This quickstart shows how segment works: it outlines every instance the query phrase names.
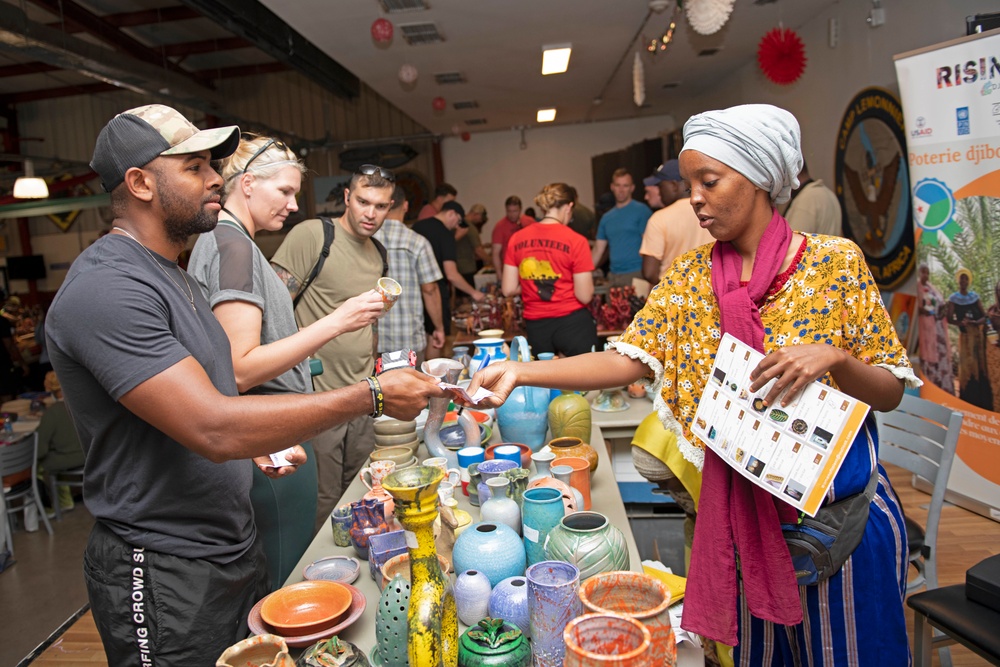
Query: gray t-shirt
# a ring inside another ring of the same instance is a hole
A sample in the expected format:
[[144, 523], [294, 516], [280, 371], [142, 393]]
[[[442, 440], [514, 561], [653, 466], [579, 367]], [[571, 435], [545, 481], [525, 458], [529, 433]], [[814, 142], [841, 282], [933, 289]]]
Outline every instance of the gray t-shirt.
[[[258, 247], [245, 232], [221, 220], [215, 231], [200, 235], [192, 251], [187, 270], [207, 292], [212, 308], [223, 302], [238, 301], [250, 303], [262, 311], [260, 344], [264, 345], [292, 335], [298, 331], [291, 298], [287, 287], [277, 275]], [[248, 394], [305, 393], [313, 389], [306, 360], [276, 378], [251, 389]]]
[[[135, 546], [186, 558], [200, 558], [226, 564], [246, 553], [256, 537], [249, 495], [253, 465], [247, 459], [216, 464], [190, 450], [123, 407], [118, 400], [130, 390], [190, 356], [200, 363], [216, 388], [224, 395], [237, 395], [228, 339], [195, 280], [178, 270], [177, 265], [155, 254], [151, 256], [131, 238], [108, 234], [78, 256], [52, 303], [46, 323], [49, 352], [86, 454], [84, 498], [89, 511], [125, 541]], [[192, 308], [182, 276], [193, 289], [196, 311]]]

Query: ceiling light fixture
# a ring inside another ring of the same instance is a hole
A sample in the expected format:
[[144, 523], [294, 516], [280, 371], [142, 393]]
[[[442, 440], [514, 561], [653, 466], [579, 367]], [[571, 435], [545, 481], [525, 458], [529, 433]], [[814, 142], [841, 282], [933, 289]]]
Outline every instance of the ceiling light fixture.
[[543, 46], [543, 52], [542, 75], [562, 73], [567, 71], [572, 49], [571, 44], [564, 44], [560, 45]]
[[547, 122], [551, 122], [555, 120], [556, 114], [556, 108], [548, 108], [546, 109], [538, 109], [536, 117], [536, 121], [540, 123]]
[[29, 159], [24, 160], [25, 175], [16, 179], [13, 190], [13, 197], [21, 199], [43, 199], [49, 197], [49, 192], [45, 180], [34, 175], [34, 171], [33, 162]]

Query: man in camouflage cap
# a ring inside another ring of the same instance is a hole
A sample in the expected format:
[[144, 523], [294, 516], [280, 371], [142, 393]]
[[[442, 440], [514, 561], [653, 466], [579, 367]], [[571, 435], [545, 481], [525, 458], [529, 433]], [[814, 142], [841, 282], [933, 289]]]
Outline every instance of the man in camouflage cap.
[[[191, 234], [212, 230], [218, 221], [222, 180], [209, 161], [232, 153], [240, 136], [236, 127], [200, 131], [173, 108], [153, 104], [119, 114], [100, 131], [91, 165], [112, 197], [113, 231], [90, 246], [74, 262], [53, 302], [46, 323], [49, 351], [85, 452], [84, 501], [96, 520], [85, 554], [84, 571], [91, 607], [110, 665], [210, 664], [229, 646], [247, 636], [247, 617], [254, 603], [269, 592], [265, 556], [257, 538], [250, 498], [253, 460], [268, 476], [290, 475], [306, 456], [299, 444], [341, 422], [372, 412], [374, 391], [366, 381], [325, 394], [238, 397], [229, 341], [198, 285], [176, 262]], [[385, 413], [401, 419], [413, 419], [426, 404], [427, 397], [445, 395], [430, 379], [409, 370], [389, 372], [380, 377]], [[286, 449], [286, 466], [266, 455]]]

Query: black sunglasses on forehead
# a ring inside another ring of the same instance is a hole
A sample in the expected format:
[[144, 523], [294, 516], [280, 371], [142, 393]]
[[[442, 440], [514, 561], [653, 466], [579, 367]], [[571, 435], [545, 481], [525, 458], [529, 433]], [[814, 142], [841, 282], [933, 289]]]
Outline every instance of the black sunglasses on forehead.
[[243, 168], [242, 173], [247, 173], [251, 165], [256, 159], [264, 153], [273, 145], [275, 146], [287, 154], [289, 151], [288, 147], [282, 142], [276, 139], [271, 138], [260, 148], [252, 155]]
[[395, 177], [392, 171], [389, 170], [376, 165], [368, 164], [364, 164], [359, 167], [356, 172], [358, 174], [368, 176], [376, 175], [390, 182], [395, 182]]

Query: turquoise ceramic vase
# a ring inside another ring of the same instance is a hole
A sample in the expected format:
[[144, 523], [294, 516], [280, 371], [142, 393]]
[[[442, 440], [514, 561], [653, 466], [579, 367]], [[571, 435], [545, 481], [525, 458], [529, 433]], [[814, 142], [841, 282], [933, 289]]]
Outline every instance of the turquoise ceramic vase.
[[[545, 438], [548, 427], [548, 411], [550, 392], [546, 388], [525, 386], [514, 389], [510, 394], [504, 404], [497, 408], [497, 420], [503, 439], [507, 441], [527, 444], [536, 453], [545, 443]], [[511, 359], [527, 363], [531, 360], [527, 340], [522, 335], [514, 338], [511, 348]]]
[[484, 618], [475, 626], [469, 628], [460, 638], [458, 667], [529, 667], [532, 663], [532, 654], [528, 641], [517, 627], [501, 619]]
[[544, 542], [549, 533], [561, 520], [565, 514], [565, 509], [560, 491], [553, 488], [540, 487], [527, 490], [524, 495], [522, 509], [522, 530], [527, 562], [529, 566], [541, 561], [545, 560]]

